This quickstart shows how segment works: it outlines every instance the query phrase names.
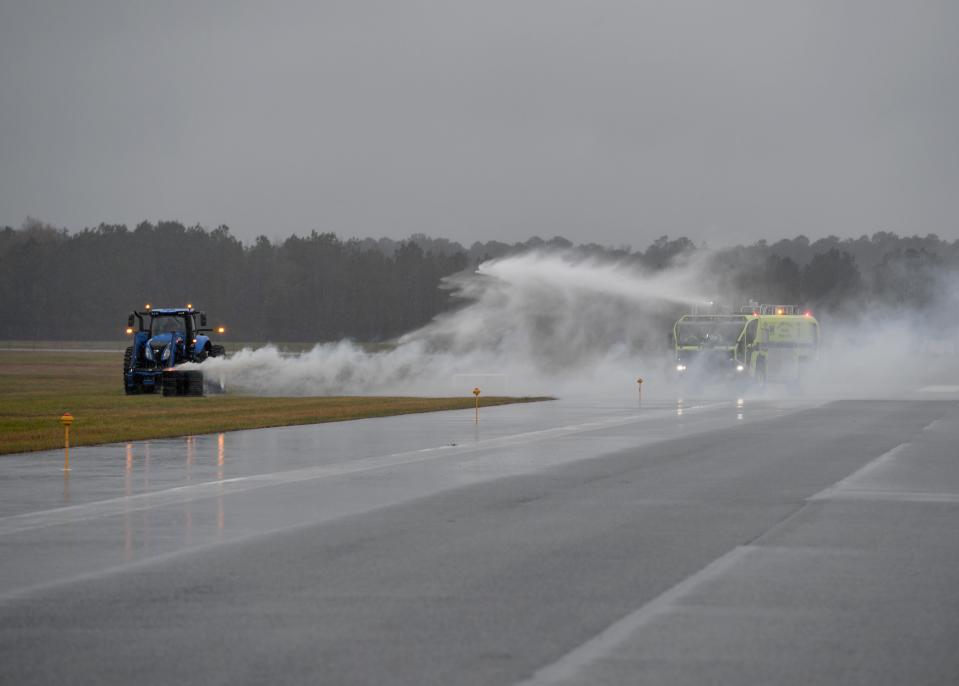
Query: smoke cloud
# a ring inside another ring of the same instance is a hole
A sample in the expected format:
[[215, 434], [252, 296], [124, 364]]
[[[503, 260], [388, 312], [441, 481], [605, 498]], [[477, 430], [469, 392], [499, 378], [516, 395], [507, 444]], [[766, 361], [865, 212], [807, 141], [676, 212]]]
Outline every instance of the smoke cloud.
[[[201, 367], [209, 378], [221, 380], [227, 390], [266, 395], [467, 395], [475, 384], [487, 395], [584, 395], [634, 392], [636, 375], [644, 376], [654, 394], [691, 394], [690, 388], [680, 388], [668, 372], [671, 362], [667, 339], [674, 320], [694, 304], [710, 301], [730, 275], [717, 273], [708, 250], [680, 256], [666, 269], [647, 271], [634, 261], [588, 258], [575, 251], [534, 251], [481, 263], [475, 272], [448, 277], [443, 283], [462, 304], [423, 327], [400, 338], [389, 349], [372, 352], [351, 341], [318, 344], [307, 352], [287, 355], [274, 346], [241, 350], [228, 358], [206, 360]], [[925, 311], [893, 309], [862, 303], [846, 313], [823, 318], [821, 359], [809, 376], [803, 392], [831, 397], [880, 395], [894, 388], [912, 388], [956, 372], [956, 326], [936, 313], [957, 310], [955, 275], [943, 274], [936, 301]], [[692, 393], [729, 395], [729, 388], [694, 388]], [[764, 395], [792, 392], [785, 389], [765, 388]]]
[[319, 344], [307, 352], [291, 355], [280, 352], [275, 346], [243, 350], [225, 359], [209, 359], [201, 367], [209, 377], [222, 379], [227, 389], [269, 395], [382, 394], [467, 394], [473, 385], [487, 386], [491, 394], [561, 394], [570, 390], [626, 383], [662, 352], [673, 311], [682, 310], [684, 303], [706, 299], [700, 291], [700, 263], [695, 259], [666, 270], [647, 273], [630, 263], [586, 258], [570, 252], [532, 252], [485, 262], [474, 273], [452, 276], [444, 282], [463, 306], [400, 338], [390, 350], [369, 353], [353, 341]]

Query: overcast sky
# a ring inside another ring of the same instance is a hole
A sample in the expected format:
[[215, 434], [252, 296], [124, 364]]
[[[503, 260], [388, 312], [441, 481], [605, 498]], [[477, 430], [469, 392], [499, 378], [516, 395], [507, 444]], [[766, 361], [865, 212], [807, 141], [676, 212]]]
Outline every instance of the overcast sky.
[[66, 228], [167, 219], [213, 226], [224, 223], [245, 242], [260, 234], [276, 238], [317, 229], [349, 236], [404, 237], [416, 231], [457, 240], [524, 240], [533, 235], [642, 247], [661, 234], [684, 235], [716, 245], [788, 236], [858, 235], [883, 230], [959, 238], [959, 3], [917, 0], [848, 2], [543, 0], [276, 2], [61, 2], [0, 0], [0, 224], [19, 226], [27, 214]]

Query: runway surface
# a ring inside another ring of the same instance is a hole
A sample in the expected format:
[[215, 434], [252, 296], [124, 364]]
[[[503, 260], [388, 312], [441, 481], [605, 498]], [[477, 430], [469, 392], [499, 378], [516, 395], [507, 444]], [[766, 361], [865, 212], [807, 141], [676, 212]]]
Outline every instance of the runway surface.
[[468, 412], [451, 412], [73, 449], [67, 478], [59, 451], [0, 457], [0, 683], [659, 684], [956, 684], [959, 673], [959, 386], [941, 385], [887, 400], [713, 399], [657, 402], [640, 408], [615, 403], [562, 401], [484, 409], [479, 427]]

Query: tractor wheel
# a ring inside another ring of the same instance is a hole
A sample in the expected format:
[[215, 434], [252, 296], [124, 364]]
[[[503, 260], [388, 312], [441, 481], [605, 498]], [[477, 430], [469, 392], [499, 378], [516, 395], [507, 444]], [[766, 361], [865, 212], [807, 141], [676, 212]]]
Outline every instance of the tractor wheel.
[[224, 346], [220, 345], [211, 345], [210, 356], [213, 357], [221, 357], [225, 356], [225, 350]]
[[182, 372], [170, 371], [172, 372], [164, 372], [162, 378], [162, 395], [165, 397], [180, 395]]
[[203, 396], [203, 374], [199, 371], [192, 370], [184, 372], [183, 373], [186, 383], [185, 395], [190, 396]]
[[126, 348], [124, 355], [123, 370], [124, 390], [127, 395], [137, 394], [139, 391], [139, 387], [134, 383], [133, 387], [127, 386], [126, 379], [126, 375], [132, 366], [133, 349], [132, 346]]

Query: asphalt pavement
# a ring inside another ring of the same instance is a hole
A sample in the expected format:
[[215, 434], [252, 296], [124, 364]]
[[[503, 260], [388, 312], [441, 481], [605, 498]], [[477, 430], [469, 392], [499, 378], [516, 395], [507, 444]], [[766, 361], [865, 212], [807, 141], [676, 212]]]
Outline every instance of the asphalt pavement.
[[561, 401], [484, 409], [478, 426], [470, 412], [450, 412], [83, 448], [71, 451], [72, 471], [64, 477], [60, 451], [0, 457], [0, 683], [5, 683], [648, 684], [952, 684], [959, 683], [959, 448], [959, 387], [941, 386], [895, 398], [859, 400], [749, 398], [655, 401], [643, 407], [604, 401]]

